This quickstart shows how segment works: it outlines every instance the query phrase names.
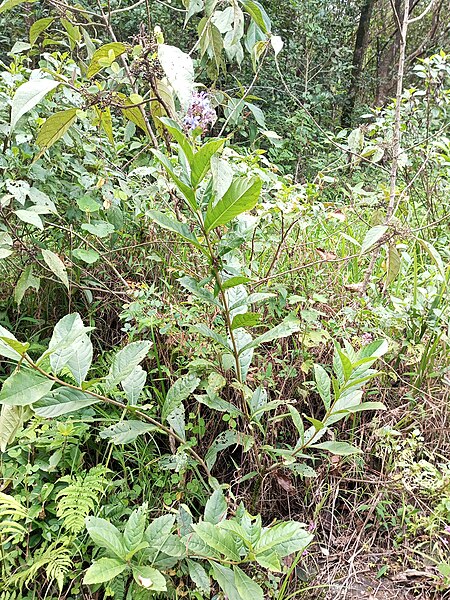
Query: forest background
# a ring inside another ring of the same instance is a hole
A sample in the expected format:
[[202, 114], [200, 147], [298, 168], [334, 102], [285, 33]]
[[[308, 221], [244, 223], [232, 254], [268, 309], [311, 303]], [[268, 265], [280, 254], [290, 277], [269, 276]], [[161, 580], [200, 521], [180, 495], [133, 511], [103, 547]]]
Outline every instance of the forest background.
[[266, 0], [155, 0], [121, 1], [5, 0], [0, 5], [0, 475], [0, 600], [207, 598], [235, 600], [373, 598], [442, 598], [450, 591], [449, 279], [450, 119], [450, 5], [444, 0]]

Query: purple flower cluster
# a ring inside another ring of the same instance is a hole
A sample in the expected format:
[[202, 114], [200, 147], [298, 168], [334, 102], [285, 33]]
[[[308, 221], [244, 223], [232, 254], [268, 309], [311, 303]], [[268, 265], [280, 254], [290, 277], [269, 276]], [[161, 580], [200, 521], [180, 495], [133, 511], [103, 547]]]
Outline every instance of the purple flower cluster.
[[208, 129], [208, 128], [214, 124], [217, 118], [215, 110], [211, 107], [210, 100], [206, 92], [195, 92], [192, 96], [187, 113], [183, 121], [184, 128], [186, 132], [191, 132], [200, 127], [204, 134]]
[[373, 335], [370, 333], [366, 332], [361, 335], [361, 341], [363, 345], [365, 345], [371, 343], [373, 340]]

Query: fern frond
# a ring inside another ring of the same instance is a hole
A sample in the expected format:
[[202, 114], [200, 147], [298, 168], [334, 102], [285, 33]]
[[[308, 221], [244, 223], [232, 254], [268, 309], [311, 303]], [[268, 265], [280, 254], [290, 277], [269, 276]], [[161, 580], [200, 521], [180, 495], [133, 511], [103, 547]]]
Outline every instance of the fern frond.
[[50, 584], [56, 583], [61, 593], [65, 576], [72, 566], [72, 561], [73, 549], [70, 548], [70, 540], [61, 542], [56, 542], [52, 544], [47, 548], [33, 556], [31, 565], [27, 568], [13, 575], [10, 579], [10, 584], [20, 590], [36, 579], [39, 571], [44, 568], [47, 579]]
[[71, 533], [78, 533], [84, 529], [85, 523], [85, 519], [98, 505], [101, 497], [105, 492], [108, 485], [108, 481], [105, 475], [110, 471], [101, 465], [90, 469], [89, 472], [83, 475], [67, 476], [59, 479], [59, 482], [65, 482], [69, 484], [56, 495], [57, 507], [57, 516], [63, 520], [65, 528]]
[[[27, 509], [19, 502], [11, 496], [4, 493], [0, 493], [0, 536], [2, 543], [4, 543], [16, 535], [22, 535], [26, 534], [26, 530], [24, 526], [16, 521], [26, 519], [28, 515]], [[5, 540], [4, 536], [10, 536]]]

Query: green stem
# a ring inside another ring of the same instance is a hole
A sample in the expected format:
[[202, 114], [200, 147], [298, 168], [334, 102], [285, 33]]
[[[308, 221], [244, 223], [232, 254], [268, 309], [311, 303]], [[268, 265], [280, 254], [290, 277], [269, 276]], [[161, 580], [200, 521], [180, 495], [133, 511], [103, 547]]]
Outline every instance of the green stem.
[[[70, 384], [47, 372], [36, 364], [32, 360], [26, 353], [22, 356], [30, 366], [45, 377], [63, 386], [89, 395], [103, 402], [114, 406], [139, 417], [141, 419], [156, 426], [159, 430], [176, 439], [180, 444], [185, 445], [185, 441], [169, 428], [164, 425], [143, 412], [121, 402], [81, 387]], [[186, 451], [190, 453], [201, 466], [209, 478], [211, 475], [210, 471], [203, 459], [190, 447], [186, 445]]]

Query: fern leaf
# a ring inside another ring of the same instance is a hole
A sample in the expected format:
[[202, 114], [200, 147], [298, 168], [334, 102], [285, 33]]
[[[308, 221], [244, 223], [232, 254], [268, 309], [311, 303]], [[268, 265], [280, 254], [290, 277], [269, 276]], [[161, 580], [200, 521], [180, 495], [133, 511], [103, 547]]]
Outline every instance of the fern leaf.
[[63, 520], [65, 528], [71, 533], [75, 534], [80, 532], [84, 529], [86, 516], [93, 512], [98, 505], [101, 497], [105, 492], [108, 485], [108, 481], [106, 477], [108, 470], [101, 465], [91, 469], [83, 475], [76, 475], [72, 477], [64, 477], [58, 480], [69, 484], [56, 495], [57, 507], [57, 516]]

